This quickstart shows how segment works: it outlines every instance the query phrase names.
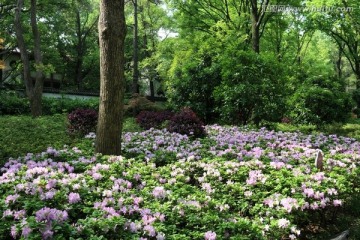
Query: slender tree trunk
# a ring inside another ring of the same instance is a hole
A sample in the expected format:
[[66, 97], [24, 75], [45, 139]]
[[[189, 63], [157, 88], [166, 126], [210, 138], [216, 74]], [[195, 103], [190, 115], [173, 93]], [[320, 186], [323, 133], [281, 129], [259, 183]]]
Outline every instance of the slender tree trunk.
[[[16, 9], [15, 10], [15, 20], [14, 24], [15, 28], [15, 34], [17, 38], [18, 45], [20, 52], [23, 65], [23, 77], [25, 85], [26, 90], [26, 94], [29, 98], [30, 102], [31, 113], [33, 117], [37, 117], [42, 114], [42, 110], [41, 103], [43, 87], [43, 76], [41, 70], [37, 68], [35, 79], [35, 85], [31, 78], [30, 69], [30, 62], [24, 38], [24, 32], [23, 27], [21, 21], [21, 12], [23, 8], [24, 4], [24, 0], [18, 0]], [[42, 61], [40, 40], [40, 36], [37, 25], [36, 14], [36, 0], [31, 0], [31, 25], [34, 41], [34, 49], [35, 65], [39, 67], [42, 65]]]
[[133, 74], [132, 93], [134, 94], [138, 94], [139, 92], [139, 78], [138, 59], [138, 55], [139, 51], [138, 46], [138, 9], [137, 0], [133, 0], [134, 10], [134, 28], [133, 47]]
[[119, 155], [121, 152], [121, 138], [123, 111], [123, 102], [125, 81], [124, 72], [124, 41], [126, 33], [126, 29], [124, 13], [124, 0], [100, 0], [100, 14], [98, 27], [99, 29], [100, 55], [100, 81], [101, 83], [100, 92], [99, 116], [98, 120], [96, 146], [96, 152], [109, 155]]
[[35, 83], [35, 88], [34, 86], [32, 97], [30, 98], [31, 110], [32, 116], [36, 117], [41, 115], [42, 113], [42, 100], [43, 84], [44, 80], [42, 71], [38, 67], [42, 65], [41, 42], [40, 41], [40, 35], [38, 29], [36, 15], [37, 17], [37, 11], [36, 0], [31, 0], [31, 26], [33, 34], [34, 40], [34, 51], [35, 65], [38, 66], [36, 70]]
[[21, 18], [21, 12], [23, 8], [24, 2], [24, 0], [18, 0], [17, 2], [17, 6], [15, 9], [15, 20], [14, 25], [15, 29], [15, 33], [17, 40], [17, 44], [20, 51], [21, 59], [21, 60], [23, 64], [23, 78], [25, 86], [26, 92], [26, 94], [29, 98], [30, 99], [32, 95], [33, 89], [33, 85], [30, 74], [30, 63], [28, 54], [23, 34], [24, 34], [23, 25], [22, 27]]
[[260, 32], [259, 15], [258, 11], [257, 2], [256, 0], [250, 0], [252, 1], [251, 6], [251, 18], [252, 36], [252, 47], [254, 51], [254, 52], [259, 53], [260, 51]]
[[83, 61], [84, 49], [84, 43], [82, 38], [81, 23], [80, 17], [80, 13], [77, 9], [76, 14], [76, 22], [77, 28], [76, 32], [77, 36], [77, 42], [76, 51], [77, 55], [76, 57], [75, 76], [75, 82], [77, 85], [78, 90], [81, 90], [82, 74]]
[[356, 84], [357, 89], [360, 89], [360, 63], [358, 60], [355, 64], [355, 69], [356, 81], [357, 79]]
[[339, 48], [338, 55], [335, 65], [337, 66], [335, 66], [336, 68], [337, 78], [340, 79], [342, 78], [342, 67], [341, 69], [342, 63], [342, 52]]

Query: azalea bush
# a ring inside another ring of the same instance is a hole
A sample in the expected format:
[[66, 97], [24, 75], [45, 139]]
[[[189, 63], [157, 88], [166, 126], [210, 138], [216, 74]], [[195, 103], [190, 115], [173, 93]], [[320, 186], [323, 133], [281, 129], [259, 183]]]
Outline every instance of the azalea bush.
[[[309, 135], [242, 128], [213, 125], [206, 127], [207, 137], [203, 139], [190, 139], [187, 135], [152, 129], [142, 132], [123, 134], [123, 157], [95, 155], [90, 149], [66, 148], [59, 150], [52, 148], [40, 154], [31, 154], [15, 159], [10, 159], [1, 170], [0, 183], [0, 215], [2, 219], [0, 226], [0, 234], [6, 238], [43, 239], [206, 239], [292, 239], [305, 237], [304, 230], [307, 226], [321, 223], [321, 219], [334, 217], [336, 212], [345, 205], [351, 196], [358, 192], [359, 175], [360, 143], [353, 139], [331, 135]], [[320, 171], [314, 165], [314, 159], [319, 148], [324, 151], [324, 170]], [[89, 143], [95, 137], [94, 133], [87, 135]]]

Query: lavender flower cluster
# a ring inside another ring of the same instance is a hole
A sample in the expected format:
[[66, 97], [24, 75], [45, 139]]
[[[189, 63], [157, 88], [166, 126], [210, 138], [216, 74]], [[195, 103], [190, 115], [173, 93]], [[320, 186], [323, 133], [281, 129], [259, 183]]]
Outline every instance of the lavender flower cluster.
[[[299, 223], [303, 214], [340, 207], [351, 193], [355, 177], [359, 173], [360, 144], [353, 139], [335, 136], [315, 135], [306, 135], [299, 133], [288, 133], [212, 125], [205, 127], [209, 137], [201, 140], [191, 140], [185, 135], [152, 129], [138, 133], [125, 133], [123, 137], [123, 151], [132, 153], [145, 155], [146, 161], [115, 156], [104, 157], [84, 155], [82, 150], [76, 148], [59, 150], [51, 148], [40, 154], [28, 154], [23, 158], [11, 159], [1, 168], [0, 189], [4, 194], [0, 198], [0, 214], [5, 224], [0, 223], [0, 230], [8, 233], [13, 239], [41, 236], [42, 239], [50, 239], [57, 234], [63, 234], [64, 238], [77, 238], [95, 236], [110, 238], [119, 233], [126, 239], [170, 239], [182, 236], [192, 239], [219, 239], [252, 233], [253, 239], [278, 239], [282, 238], [295, 239], [301, 235]], [[157, 166], [149, 161], [154, 157], [156, 151], [169, 152], [176, 154], [176, 162], [163, 166]], [[325, 164], [324, 171], [317, 170], [313, 164], [316, 151], [320, 148], [325, 152], [324, 160]], [[58, 161], [63, 157], [64, 161]]]

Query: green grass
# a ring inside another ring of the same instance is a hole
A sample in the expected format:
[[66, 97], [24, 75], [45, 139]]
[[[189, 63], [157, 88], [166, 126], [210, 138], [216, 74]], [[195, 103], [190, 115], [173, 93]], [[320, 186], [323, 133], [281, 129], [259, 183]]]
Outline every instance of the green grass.
[[7, 158], [20, 156], [30, 152], [35, 153], [43, 151], [49, 146], [56, 147], [61, 147], [64, 145], [70, 145], [76, 142], [77, 140], [67, 135], [66, 130], [66, 117], [63, 115], [54, 115], [52, 116], [44, 116], [35, 119], [29, 116], [0, 116], [0, 123], [1, 128], [0, 135], [0, 159], [4, 162]]
[[[35, 119], [29, 116], [22, 115], [18, 116], [0, 116], [0, 167], [10, 157], [16, 158], [27, 154], [28, 153], [38, 153], [43, 151], [50, 147], [61, 148], [65, 145], [74, 146], [81, 144], [84, 138], [69, 136], [66, 131], [67, 127], [67, 122], [66, 115], [57, 114], [52, 116], [43, 116]], [[133, 118], [129, 118], [124, 121], [123, 131], [141, 131], [141, 129]]]
[[276, 124], [275, 128], [277, 131], [292, 132], [299, 131], [308, 134], [317, 133], [322, 132], [329, 135], [331, 134], [335, 134], [340, 136], [344, 136], [354, 138], [360, 141], [360, 119], [354, 119], [350, 121], [350, 122], [342, 124], [338, 123], [332, 124], [327, 124], [320, 127], [316, 127], [315, 125], [303, 125], [281, 124]]

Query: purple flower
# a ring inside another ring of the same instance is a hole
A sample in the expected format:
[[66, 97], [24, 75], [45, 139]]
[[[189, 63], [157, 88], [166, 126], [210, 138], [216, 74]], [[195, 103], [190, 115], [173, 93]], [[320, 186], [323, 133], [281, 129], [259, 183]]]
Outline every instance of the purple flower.
[[44, 207], [36, 212], [36, 221], [39, 222], [44, 221], [49, 222], [53, 221], [60, 222], [66, 221], [68, 217], [68, 214], [65, 210], [63, 211], [57, 209], [53, 209], [46, 207]]
[[207, 240], [216, 240], [216, 233], [211, 231], [207, 231], [204, 236], [204, 239]]
[[92, 177], [96, 180], [98, 180], [102, 179], [103, 176], [99, 173], [96, 172], [92, 174]]
[[24, 210], [20, 210], [18, 211], [14, 211], [14, 219], [19, 220], [25, 217], [26, 213], [26, 211]]
[[79, 193], [77, 193], [71, 192], [70, 194], [69, 192], [68, 199], [69, 203], [72, 204], [79, 202], [81, 199]]
[[8, 195], [5, 200], [6, 205], [7, 204], [16, 202], [16, 201], [20, 196], [19, 194], [15, 194], [13, 195]]
[[166, 192], [164, 188], [165, 187], [155, 187], [152, 193], [154, 197], [160, 199], [160, 198], [163, 199], [166, 197]]
[[145, 225], [143, 229], [149, 236], [154, 237], [156, 234], [156, 232], [153, 226], [151, 225], [146, 225], [146, 227]]
[[28, 226], [24, 226], [22, 229], [22, 236], [25, 238], [27, 238], [32, 231], [30, 227]]
[[14, 226], [11, 226], [11, 233], [10, 233], [13, 239], [15, 239], [17, 236], [17, 232], [16, 225], [12, 225]]

